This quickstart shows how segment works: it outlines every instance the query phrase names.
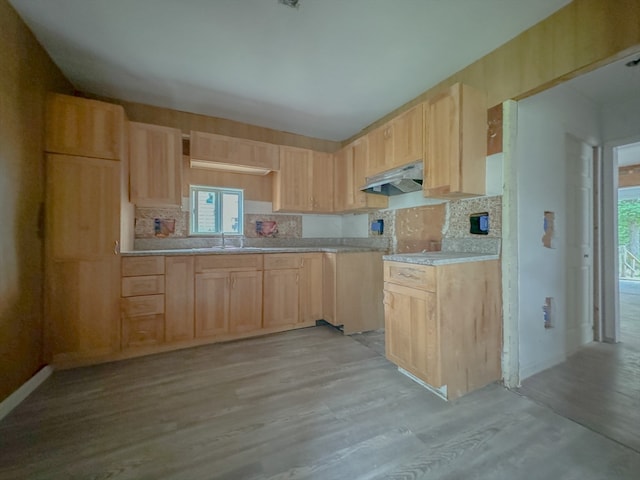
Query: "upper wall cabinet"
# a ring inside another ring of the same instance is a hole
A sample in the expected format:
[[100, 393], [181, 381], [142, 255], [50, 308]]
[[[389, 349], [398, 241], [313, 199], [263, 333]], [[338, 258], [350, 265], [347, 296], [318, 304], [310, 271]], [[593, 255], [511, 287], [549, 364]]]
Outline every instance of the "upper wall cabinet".
[[190, 155], [192, 159], [235, 165], [240, 165], [252, 167], [257, 167], [269, 170], [279, 170], [279, 145], [210, 133], [191, 131], [190, 150]]
[[424, 104], [420, 104], [403, 113], [386, 124], [373, 131], [368, 135], [369, 143], [369, 151], [366, 176], [370, 176], [392, 168], [410, 163], [423, 158], [423, 134], [424, 130], [423, 115]]
[[138, 206], [152, 206], [181, 205], [182, 153], [182, 137], [179, 129], [133, 122], [129, 122], [130, 187], [130, 200]]
[[123, 150], [123, 141], [124, 112], [121, 106], [88, 99], [58, 94], [51, 94], [48, 99], [46, 122], [46, 152], [115, 160], [119, 160], [122, 156]]
[[333, 160], [331, 154], [293, 147], [280, 146], [280, 170], [274, 173], [273, 204], [273, 211], [279, 211], [329, 213], [333, 211]]
[[367, 163], [369, 154], [368, 137], [364, 136], [356, 140], [337, 152], [335, 158], [334, 208], [336, 212], [343, 212], [384, 208], [388, 207], [388, 198], [384, 196], [364, 193], [359, 189], [365, 184]]
[[458, 83], [452, 86], [445, 92], [433, 98], [425, 109], [425, 121], [426, 129], [423, 191], [425, 196], [440, 198], [463, 196], [483, 195], [485, 191], [487, 113], [486, 94], [466, 85]]

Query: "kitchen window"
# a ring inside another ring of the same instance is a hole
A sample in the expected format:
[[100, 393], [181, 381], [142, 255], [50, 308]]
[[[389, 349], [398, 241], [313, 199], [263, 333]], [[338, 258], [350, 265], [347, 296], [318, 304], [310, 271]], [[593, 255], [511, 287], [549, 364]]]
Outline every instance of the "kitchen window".
[[200, 186], [190, 186], [191, 215], [190, 234], [195, 235], [235, 234], [242, 235], [243, 231], [243, 190]]

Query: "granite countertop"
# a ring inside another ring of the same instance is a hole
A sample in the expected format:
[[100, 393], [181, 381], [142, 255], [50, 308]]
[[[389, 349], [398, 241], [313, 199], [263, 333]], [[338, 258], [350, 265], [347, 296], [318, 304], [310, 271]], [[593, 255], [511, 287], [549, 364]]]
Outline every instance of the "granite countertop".
[[444, 265], [449, 264], [471, 262], [493, 260], [499, 259], [499, 254], [465, 252], [437, 251], [439, 252], [408, 253], [383, 256], [382, 260], [424, 265]]
[[161, 249], [145, 250], [138, 250], [121, 252], [121, 256], [138, 256], [161, 255], [165, 256], [178, 255], [200, 255], [223, 254], [251, 254], [284, 253], [300, 253], [317, 252], [340, 253], [349, 253], [379, 251], [386, 251], [380, 248], [370, 247], [344, 246], [315, 246], [313, 247], [228, 247], [224, 248], [218, 247], [192, 248]]

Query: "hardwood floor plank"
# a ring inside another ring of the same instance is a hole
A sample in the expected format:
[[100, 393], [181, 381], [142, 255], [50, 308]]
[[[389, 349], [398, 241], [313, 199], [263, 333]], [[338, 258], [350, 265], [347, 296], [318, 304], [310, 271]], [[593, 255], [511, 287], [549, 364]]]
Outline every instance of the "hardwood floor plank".
[[200, 347], [85, 368], [56, 372], [33, 394], [0, 423], [0, 479], [154, 479], [197, 480], [304, 479], [533, 478], [637, 478], [640, 462], [638, 453], [563, 418], [528, 399], [493, 384], [449, 404], [410, 380], [379, 354], [380, 337], [362, 342], [327, 327], [315, 327], [257, 338]]

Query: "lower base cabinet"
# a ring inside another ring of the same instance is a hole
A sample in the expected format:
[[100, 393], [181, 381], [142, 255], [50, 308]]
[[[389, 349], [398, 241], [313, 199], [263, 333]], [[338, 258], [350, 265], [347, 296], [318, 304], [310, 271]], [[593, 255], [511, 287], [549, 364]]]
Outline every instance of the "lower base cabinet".
[[453, 399], [501, 378], [500, 358], [502, 343], [502, 329], [500, 268], [498, 260], [431, 266], [388, 261], [384, 261], [384, 296], [386, 356], [389, 360], [429, 385], [438, 389], [449, 399]]
[[[204, 344], [311, 326], [324, 319], [350, 333], [381, 328], [383, 324], [382, 305], [382, 252], [329, 253], [306, 252], [279, 254], [148, 255], [118, 257], [114, 255], [103, 259], [51, 262], [48, 266], [47, 310], [54, 327], [47, 330], [53, 363], [58, 369], [115, 360]], [[108, 290], [116, 295], [97, 294]]]
[[195, 262], [195, 338], [215, 337], [256, 331], [262, 329], [262, 308], [263, 288], [262, 255], [213, 255], [209, 256], [197, 256]]
[[384, 327], [384, 316], [382, 299], [383, 285], [383, 265], [381, 252], [351, 252], [347, 253], [325, 253], [323, 260], [323, 319], [334, 326], [342, 327], [344, 333], [348, 334], [379, 329]]
[[166, 323], [165, 338], [167, 343], [192, 340], [195, 336], [194, 319], [194, 292], [195, 288], [194, 275], [194, 256], [165, 256], [165, 288], [166, 292], [165, 299], [165, 315]]

